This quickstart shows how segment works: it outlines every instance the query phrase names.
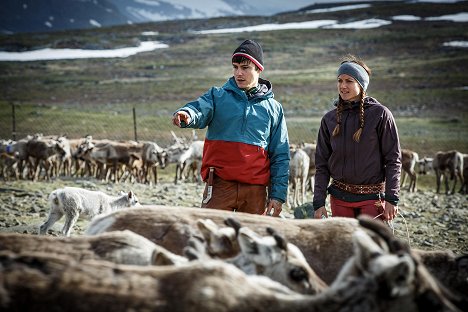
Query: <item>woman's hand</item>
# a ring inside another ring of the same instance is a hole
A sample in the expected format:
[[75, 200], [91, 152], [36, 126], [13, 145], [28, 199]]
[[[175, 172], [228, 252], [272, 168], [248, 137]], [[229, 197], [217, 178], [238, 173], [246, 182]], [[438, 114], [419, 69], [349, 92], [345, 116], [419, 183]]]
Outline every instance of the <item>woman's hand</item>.
[[393, 205], [390, 203], [386, 201], [385, 202], [385, 203], [383, 215], [383, 219], [387, 221], [392, 220], [397, 217], [398, 211], [398, 207], [397, 205]]
[[316, 210], [315, 210], [314, 214], [314, 218], [317, 219], [322, 219], [323, 217], [328, 218], [328, 214], [326, 210], [325, 206], [323, 206], [321, 207]]

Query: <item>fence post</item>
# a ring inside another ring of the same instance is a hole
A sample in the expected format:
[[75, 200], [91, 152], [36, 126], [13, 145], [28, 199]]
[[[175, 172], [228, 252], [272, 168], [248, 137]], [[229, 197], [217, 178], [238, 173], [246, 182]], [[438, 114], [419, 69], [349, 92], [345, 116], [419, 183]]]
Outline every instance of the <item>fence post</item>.
[[136, 111], [134, 106], [133, 108], [133, 115], [134, 131], [134, 138], [136, 142], [138, 142], [137, 131], [136, 116]]
[[13, 103], [11, 103], [12, 109], [12, 140], [16, 141], [16, 123], [15, 108], [15, 104]]

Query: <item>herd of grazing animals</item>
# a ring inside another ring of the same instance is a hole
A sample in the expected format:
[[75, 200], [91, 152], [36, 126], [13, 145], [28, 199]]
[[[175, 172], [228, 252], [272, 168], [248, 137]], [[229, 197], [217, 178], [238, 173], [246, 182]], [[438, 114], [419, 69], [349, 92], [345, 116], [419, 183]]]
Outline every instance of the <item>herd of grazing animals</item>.
[[[441, 183], [445, 182], [445, 194], [453, 194], [456, 192], [456, 187], [458, 180], [461, 184], [459, 192], [467, 195], [468, 189], [468, 154], [464, 154], [454, 150], [444, 152], [440, 151], [435, 154], [433, 158], [424, 157], [420, 159], [418, 153], [408, 149], [402, 149], [401, 153], [402, 155], [401, 161], [402, 165], [401, 187], [410, 192], [417, 192], [417, 177], [421, 174], [427, 174], [434, 170], [436, 178], [436, 191], [438, 194], [441, 190]], [[287, 205], [291, 207], [295, 207], [304, 203], [305, 193], [309, 189], [313, 192], [315, 169], [315, 155], [316, 145], [313, 143], [302, 143], [298, 145], [291, 144], [290, 151], [290, 158], [291, 156], [289, 179], [290, 190]], [[406, 181], [409, 176], [409, 186], [405, 188]], [[453, 181], [452, 187], [449, 189], [449, 181]], [[305, 169], [308, 165], [308, 170], [305, 174]]]
[[[204, 141], [198, 140], [195, 131], [190, 141], [179, 137], [172, 132], [173, 143], [165, 148], [160, 147], [157, 143], [149, 141], [136, 142], [128, 141], [96, 140], [89, 136], [77, 139], [69, 139], [64, 136], [45, 136], [38, 134], [17, 141], [0, 140], [0, 179], [29, 179], [36, 181], [42, 178], [46, 180], [60, 176], [92, 176], [105, 181], [124, 182], [128, 179], [133, 182], [149, 184], [157, 182], [157, 167], [164, 169], [169, 162], [176, 164], [174, 183], [184, 179], [191, 173], [192, 180], [201, 183], [200, 172]], [[434, 171], [436, 178], [436, 190], [438, 194], [441, 190], [441, 182], [445, 183], [445, 194], [455, 193], [457, 182], [461, 181], [459, 191], [466, 194], [467, 190], [468, 163], [466, 159], [468, 155], [455, 150], [443, 152], [439, 151], [432, 157], [419, 158], [418, 153], [407, 149], [402, 149], [402, 177], [401, 181], [403, 189], [408, 176], [410, 181], [407, 190], [411, 192], [417, 191], [417, 176]], [[304, 203], [307, 190], [313, 191], [315, 171], [315, 155], [316, 145], [312, 143], [302, 143], [298, 145], [291, 144], [290, 178], [290, 196], [288, 196], [288, 206], [295, 207]], [[453, 181], [452, 187], [449, 188], [449, 181]]]
[[[209, 209], [159, 206], [140, 207], [137, 196], [131, 191], [114, 196], [99, 192], [69, 187], [53, 191], [49, 198], [51, 208], [47, 221], [38, 228], [39, 235], [0, 233], [0, 309], [7, 311], [49, 311], [52, 306], [57, 310], [84, 311], [104, 309], [113, 311], [146, 310], [169, 311], [251, 311], [258, 310], [285, 311], [468, 311], [468, 256], [441, 250], [430, 252], [411, 248], [393, 236], [385, 225], [369, 219], [334, 218], [323, 220], [305, 220], [283, 219]], [[169, 163], [176, 163], [175, 184], [191, 169], [195, 180], [199, 182], [203, 142], [195, 139], [188, 143], [173, 134], [174, 143], [165, 149], [152, 142], [96, 140], [89, 136], [75, 140], [64, 137], [35, 135], [15, 142], [1, 141], [1, 174], [4, 179], [21, 178], [48, 180], [60, 175], [88, 175], [117, 182], [129, 179], [141, 183], [157, 183], [157, 167], [163, 168]], [[466, 192], [468, 156], [456, 151], [439, 152], [432, 158], [419, 159], [418, 153], [402, 149], [402, 186], [407, 175], [410, 180], [408, 191], [416, 191], [417, 175], [433, 170], [436, 175], [438, 193], [444, 180], [446, 193], [455, 193], [457, 180], [461, 183], [461, 191]], [[305, 143], [291, 147], [290, 180], [293, 196], [292, 206], [302, 205], [306, 191], [312, 188], [315, 171], [315, 144]], [[80, 216], [91, 220], [84, 235], [71, 236], [73, 227]], [[65, 222], [59, 238], [44, 235], [64, 215]], [[453, 180], [453, 186], [449, 189], [448, 180]]]
[[[83, 311], [105, 310], [117, 311], [280, 311], [464, 311], [467, 307], [467, 266], [451, 267], [451, 279], [443, 282], [434, 277], [430, 270], [440, 270], [444, 263], [434, 263], [428, 268], [423, 255], [408, 247], [406, 243], [395, 238], [387, 226], [369, 218], [352, 219], [338, 218], [327, 220], [283, 220], [269, 217], [199, 208], [167, 207], [154, 207], [123, 209], [98, 217], [91, 222], [86, 235], [67, 237], [54, 237], [9, 233], [0, 233], [0, 307], [6, 311], [48, 311], [52, 310]], [[346, 252], [329, 242], [325, 244], [318, 239], [326, 234], [345, 247]], [[321, 274], [313, 268], [317, 263], [322, 266]], [[342, 262], [334, 268], [328, 268], [328, 262], [333, 266], [337, 260]], [[336, 235], [330, 231], [345, 231]], [[441, 257], [430, 257], [435, 262]], [[336, 270], [333, 276], [327, 272]]]
[[[3, 180], [18, 179], [29, 179], [35, 181], [42, 179], [47, 180], [61, 176], [90, 176], [105, 181], [124, 182], [129, 178], [132, 182], [145, 183], [157, 183], [157, 167], [164, 169], [167, 164], [175, 163], [177, 168], [175, 182], [184, 178], [187, 170], [192, 167], [196, 168], [194, 172], [200, 172], [203, 141], [196, 140], [195, 135], [191, 141], [184, 138], [179, 138], [173, 133], [174, 143], [164, 149], [154, 142], [148, 141], [135, 142], [130, 140], [126, 141], [103, 140], [93, 139], [91, 135], [77, 139], [70, 139], [65, 136], [44, 136], [40, 134], [26, 137], [17, 141], [7, 140], [0, 140], [0, 176]], [[201, 181], [198, 175], [197, 180]]]

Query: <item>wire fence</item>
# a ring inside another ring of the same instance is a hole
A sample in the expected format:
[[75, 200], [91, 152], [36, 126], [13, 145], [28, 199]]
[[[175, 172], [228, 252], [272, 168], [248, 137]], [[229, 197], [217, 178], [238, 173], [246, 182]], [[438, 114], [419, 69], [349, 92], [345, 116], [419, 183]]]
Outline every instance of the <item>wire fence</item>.
[[[90, 134], [97, 139], [151, 141], [156, 141], [162, 145], [170, 144], [173, 140], [171, 130], [181, 136], [192, 136], [189, 131], [177, 128], [171, 125], [170, 114], [163, 116], [159, 114], [150, 115], [145, 111], [139, 111], [137, 107], [120, 109], [111, 111], [106, 109], [79, 107], [70, 107], [28, 106], [10, 104], [10, 109], [2, 108], [0, 118], [0, 139], [9, 139], [18, 140], [32, 134], [40, 133], [45, 136], [52, 135], [65, 135], [70, 138], [82, 138]], [[197, 130], [199, 136], [204, 137], [204, 130]]]
[[[40, 132], [43, 136], [54, 135], [65, 135], [69, 138], [82, 138], [89, 135], [96, 139], [152, 141], [161, 146], [167, 146], [173, 143], [172, 131], [179, 137], [191, 139], [194, 134], [202, 141], [205, 136], [205, 129], [198, 129], [194, 132], [187, 129], [180, 129], [172, 125], [171, 118], [173, 112], [165, 111], [159, 111], [155, 108], [151, 109], [144, 107], [122, 107], [124, 108], [63, 106], [58, 107], [37, 105], [33, 106], [12, 104], [2, 104], [0, 111], [0, 139], [9, 139], [18, 140]], [[314, 141], [318, 130], [318, 120], [304, 119], [288, 120], [288, 129], [291, 142], [296, 143]]]

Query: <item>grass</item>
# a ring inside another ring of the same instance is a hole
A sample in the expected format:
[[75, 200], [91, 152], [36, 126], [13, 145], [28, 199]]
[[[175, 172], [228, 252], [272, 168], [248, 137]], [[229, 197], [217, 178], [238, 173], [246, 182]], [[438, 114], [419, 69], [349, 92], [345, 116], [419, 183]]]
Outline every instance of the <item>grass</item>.
[[[29, 134], [39, 132], [45, 135], [66, 134], [72, 138], [82, 137], [91, 133], [95, 138], [126, 139], [134, 139], [135, 137], [132, 109], [122, 105], [105, 105], [88, 109], [78, 109], [74, 107], [21, 105], [15, 109], [16, 118], [17, 139]], [[402, 148], [406, 148], [418, 152], [421, 157], [426, 156], [431, 157], [436, 151], [456, 149], [462, 151], [466, 151], [468, 144], [468, 119], [455, 116], [453, 118], [419, 117], [396, 117]], [[191, 137], [191, 131], [187, 129], [178, 129], [171, 124], [172, 109], [161, 113], [161, 108], [151, 104], [143, 105], [135, 105], [137, 134], [137, 139], [154, 141], [164, 147], [172, 143], [171, 130], [180, 136]], [[286, 117], [290, 139], [291, 143], [312, 142], [316, 139], [320, 124], [321, 116], [311, 117], [287, 116]], [[11, 106], [5, 105], [0, 105], [0, 114], [5, 122], [4, 125], [12, 125], [11, 116]], [[0, 131], [0, 138], [6, 138], [11, 137], [11, 127], [2, 127]], [[203, 140], [205, 130], [197, 130], [198, 137]]]
[[190, 136], [189, 131], [175, 129], [170, 123], [170, 116], [175, 109], [204, 93], [212, 85], [221, 86], [231, 74], [229, 56], [236, 45], [248, 37], [260, 41], [264, 47], [266, 71], [261, 76], [272, 81], [276, 99], [283, 103], [292, 142], [311, 141], [315, 139], [321, 116], [331, 107], [332, 99], [336, 97], [335, 72], [341, 56], [351, 52], [362, 57], [373, 70], [369, 92], [392, 111], [396, 118], [400, 133], [402, 146], [429, 155], [439, 150], [457, 149], [467, 153], [467, 134], [466, 83], [468, 79], [468, 55], [465, 49], [442, 47], [443, 42], [468, 39], [468, 30], [460, 24], [446, 21], [394, 22], [389, 26], [374, 29], [356, 30], [317, 29], [208, 35], [195, 35], [191, 30], [320, 19], [336, 19], [342, 21], [359, 20], [376, 17], [390, 20], [393, 15], [410, 14], [420, 16], [437, 16], [467, 11], [466, 4], [414, 4], [377, 2], [369, 8], [338, 13], [332, 12], [319, 14], [293, 13], [267, 17], [229, 17], [200, 20], [175, 21], [119, 26], [99, 29], [37, 34], [0, 35], [0, 48], [7, 50], [20, 50], [46, 47], [59, 48], [109, 48], [133, 45], [143, 39], [141, 32], [151, 30], [160, 33], [153, 38], [168, 43], [171, 47], [122, 59], [94, 59], [24, 62], [0, 62], [0, 124], [8, 126], [0, 128], [0, 138], [11, 138], [11, 103], [16, 105], [16, 120], [17, 138], [36, 132], [51, 134], [66, 133], [71, 137], [80, 137], [89, 133], [97, 137], [116, 139], [134, 139], [132, 108], [136, 109], [138, 139], [156, 140], [164, 145], [172, 141], [171, 130]]

